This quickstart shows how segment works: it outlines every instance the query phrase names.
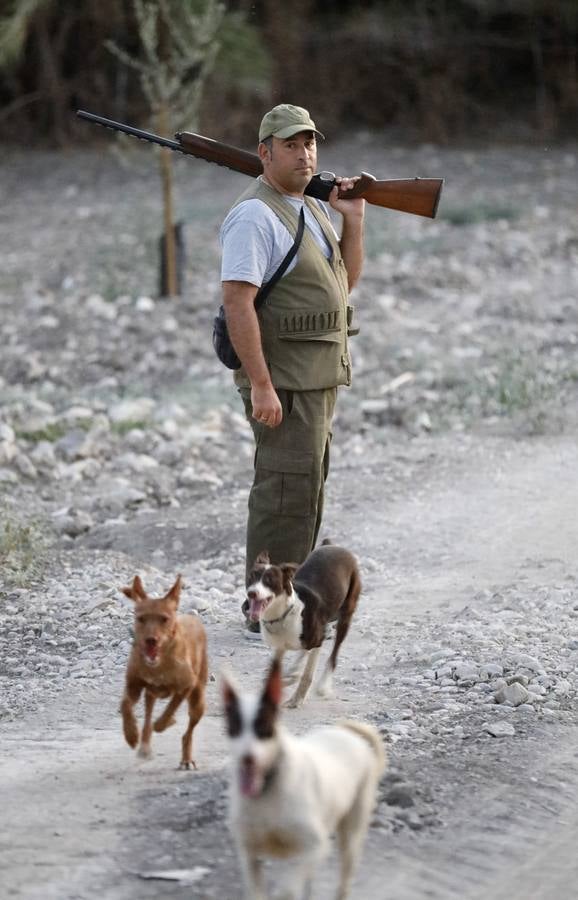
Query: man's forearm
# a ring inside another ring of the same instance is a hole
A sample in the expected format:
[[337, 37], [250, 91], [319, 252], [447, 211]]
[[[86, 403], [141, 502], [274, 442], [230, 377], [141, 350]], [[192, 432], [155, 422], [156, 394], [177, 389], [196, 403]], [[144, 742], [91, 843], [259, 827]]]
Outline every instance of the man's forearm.
[[361, 274], [364, 259], [363, 236], [363, 216], [359, 217], [347, 217], [343, 216], [343, 221], [342, 234], [340, 242], [340, 249], [347, 273], [349, 290], [351, 291], [357, 282]]

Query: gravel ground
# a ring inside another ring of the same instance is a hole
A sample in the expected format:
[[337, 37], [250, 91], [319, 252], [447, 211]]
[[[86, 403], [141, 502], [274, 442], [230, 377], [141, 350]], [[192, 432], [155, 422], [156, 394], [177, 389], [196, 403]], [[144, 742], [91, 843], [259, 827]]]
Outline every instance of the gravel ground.
[[[179, 213], [185, 223], [187, 259], [183, 297], [169, 301], [156, 299], [159, 191], [153, 151], [139, 146], [124, 161], [107, 152], [5, 153], [0, 179], [1, 312], [0, 407], [0, 658], [1, 783], [8, 808], [0, 834], [4, 896], [32, 899], [238, 898], [238, 869], [225, 823], [227, 755], [215, 677], [226, 661], [249, 687], [257, 684], [268, 661], [265, 648], [245, 639], [240, 619], [244, 521], [252, 460], [251, 435], [233, 388], [210, 348], [210, 324], [218, 299], [218, 224], [245, 179], [202, 162], [176, 160]], [[368, 208], [366, 272], [354, 296], [361, 332], [354, 342], [355, 385], [340, 394], [324, 533], [358, 554], [364, 583], [362, 600], [338, 667], [335, 698], [286, 713], [286, 725], [296, 731], [348, 714], [377, 723], [391, 755], [353, 895], [358, 900], [574, 898], [577, 781], [576, 702], [578, 651], [577, 525], [578, 217], [575, 200], [578, 147], [401, 148], [376, 135], [361, 134], [323, 149], [322, 167], [398, 178], [415, 174], [447, 177], [436, 221]], [[211, 673], [208, 712], [198, 728], [197, 774], [175, 772], [181, 726], [153, 739], [154, 759], [145, 765], [123, 743], [117, 709], [131, 637], [131, 604], [118, 592], [138, 571], [150, 592], [163, 590], [184, 573], [183, 609], [197, 611], [208, 629]], [[331, 897], [335, 865], [319, 875], [316, 897]]]

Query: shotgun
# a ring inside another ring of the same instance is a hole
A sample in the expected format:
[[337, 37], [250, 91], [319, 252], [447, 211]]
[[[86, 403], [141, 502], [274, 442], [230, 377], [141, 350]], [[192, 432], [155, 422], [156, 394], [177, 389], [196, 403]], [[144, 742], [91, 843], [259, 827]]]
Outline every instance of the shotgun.
[[[263, 171], [259, 156], [255, 154], [191, 132], [178, 132], [173, 140], [82, 110], [76, 110], [77, 117], [187, 155], [214, 163], [252, 177], [258, 177]], [[379, 180], [367, 173], [361, 173], [359, 180], [353, 188], [338, 196], [348, 199], [363, 197], [369, 204], [431, 218], [435, 217], [444, 180], [440, 178], [422, 178]], [[336, 183], [334, 174], [330, 172], [321, 172], [314, 175], [305, 190], [306, 195], [326, 201]]]

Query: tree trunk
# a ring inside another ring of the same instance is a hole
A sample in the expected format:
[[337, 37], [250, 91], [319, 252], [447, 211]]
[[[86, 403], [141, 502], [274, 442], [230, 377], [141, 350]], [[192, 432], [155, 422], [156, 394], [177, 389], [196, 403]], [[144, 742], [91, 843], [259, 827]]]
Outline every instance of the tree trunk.
[[[173, 168], [172, 151], [167, 148], [160, 148], [160, 162], [163, 198], [166, 283], [161, 291], [164, 296], [172, 297], [178, 294], [176, 259], [176, 246], [174, 226], [173, 181]], [[158, 114], [157, 119], [160, 136], [169, 136], [169, 116], [167, 108], [163, 105]]]
[[307, 83], [306, 48], [305, 39], [310, 29], [313, 0], [285, 0], [284, 4], [276, 0], [264, 0], [264, 26], [266, 41], [270, 49], [273, 66], [271, 84], [273, 103], [289, 102], [298, 105], [304, 105], [306, 98], [305, 87]]

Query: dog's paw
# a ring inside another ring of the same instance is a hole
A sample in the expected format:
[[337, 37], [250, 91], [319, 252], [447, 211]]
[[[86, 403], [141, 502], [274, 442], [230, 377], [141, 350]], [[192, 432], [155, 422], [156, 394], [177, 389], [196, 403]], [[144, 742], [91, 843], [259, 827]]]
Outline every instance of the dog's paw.
[[322, 682], [316, 687], [315, 691], [318, 696], [324, 699], [328, 699], [334, 697], [334, 688], [332, 682]]
[[301, 708], [304, 702], [305, 697], [301, 697], [294, 695], [282, 704], [284, 708], [292, 709]]
[[153, 730], [158, 733], [162, 732], [176, 723], [176, 718], [173, 716], [167, 719], [165, 719], [163, 714], [153, 723]]
[[138, 750], [138, 757], [144, 759], [150, 759], [152, 755], [151, 749], [149, 745], [141, 745]]
[[193, 760], [188, 761], [182, 760], [179, 765], [179, 770], [186, 770], [188, 771], [192, 769], [196, 770], [197, 768], [196, 762]]
[[322, 699], [325, 700], [331, 699], [335, 697], [335, 693], [332, 689], [322, 688], [316, 691], [317, 696]]
[[125, 739], [127, 743], [132, 749], [136, 749], [139, 739], [139, 732], [138, 727], [136, 720], [132, 722], [125, 722], [123, 727], [124, 735]]

